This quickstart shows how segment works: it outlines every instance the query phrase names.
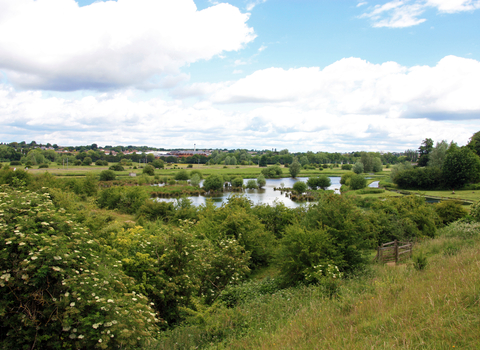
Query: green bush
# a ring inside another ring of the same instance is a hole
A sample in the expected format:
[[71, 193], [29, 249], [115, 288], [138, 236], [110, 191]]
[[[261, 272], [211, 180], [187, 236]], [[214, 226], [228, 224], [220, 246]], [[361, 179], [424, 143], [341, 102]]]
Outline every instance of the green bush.
[[154, 176], [154, 172], [155, 170], [153, 166], [149, 164], [148, 164], [143, 168], [142, 173], [150, 176]]
[[251, 179], [247, 181], [246, 188], [249, 189], [257, 189], [258, 187], [257, 182], [255, 180]]
[[447, 201], [442, 201], [436, 204], [435, 205], [435, 210], [438, 215], [444, 224], [446, 225], [459, 219], [466, 216], [469, 212], [463, 207], [461, 202], [453, 200], [445, 200]]
[[353, 167], [353, 172], [357, 173], [355, 174], [360, 174], [364, 172], [364, 164], [360, 162], [356, 162]]
[[350, 178], [356, 174], [353, 172], [345, 172], [341, 177], [340, 182], [342, 185], [346, 185], [349, 186], [350, 184]]
[[85, 157], [82, 162], [82, 165], [86, 166], [90, 166], [92, 162], [92, 161], [91, 157]]
[[185, 181], [189, 179], [189, 178], [188, 174], [186, 170], [180, 170], [180, 171], [176, 173], [174, 178], [178, 181]]
[[349, 185], [352, 190], [355, 190], [365, 188], [367, 184], [367, 181], [364, 176], [360, 175], [355, 175], [350, 178], [350, 185]]
[[199, 175], [196, 173], [192, 175], [191, 174], [190, 181], [191, 185], [195, 187], [198, 187], [200, 183], [201, 180]]
[[149, 197], [147, 193], [140, 187], [111, 187], [101, 191], [99, 196], [97, 202], [100, 208], [106, 208], [112, 210], [117, 209], [121, 212], [129, 214], [135, 214], [140, 207], [145, 203], [145, 200]]
[[241, 177], [237, 177], [231, 180], [231, 182], [232, 186], [235, 187], [242, 187], [243, 185], [243, 178]]
[[124, 167], [119, 163], [118, 163], [111, 165], [109, 168], [109, 170], [116, 171], [124, 171]]
[[22, 162], [20, 161], [11, 161], [10, 164], [10, 166], [15, 166], [22, 165]]
[[103, 170], [100, 174], [100, 181], [110, 181], [115, 180], [116, 176], [115, 172], [112, 170]]
[[161, 218], [163, 221], [167, 221], [173, 216], [175, 212], [174, 208], [173, 203], [169, 202], [162, 202], [156, 201], [148, 200], [142, 205], [141, 205], [136, 214], [137, 221], [141, 217], [148, 219], [146, 220], [155, 221]]
[[342, 164], [341, 167], [342, 170], [352, 170], [353, 165], [349, 164]]
[[310, 177], [307, 181], [307, 185], [313, 190], [317, 190], [315, 189], [320, 188], [324, 190], [330, 186], [331, 182], [330, 178], [324, 175], [320, 175], [322, 176], [314, 177]]
[[301, 181], [296, 181], [293, 186], [293, 190], [300, 194], [304, 193], [307, 189], [307, 184], [305, 182]]
[[38, 167], [39, 169], [44, 168], [49, 168], [49, 165], [44, 163], [40, 164]]
[[190, 177], [191, 179], [193, 175], [196, 174], [198, 175], [200, 179], [203, 179], [203, 176], [200, 170], [195, 170], [197, 169], [190, 171]]
[[203, 184], [203, 187], [206, 192], [213, 190], [214, 191], [218, 191], [222, 190], [224, 182], [223, 178], [219, 175], [210, 175], [210, 176], [206, 178]]
[[282, 170], [280, 166], [276, 165], [272, 166], [262, 169], [261, 173], [267, 178], [273, 178], [278, 177], [282, 175]]
[[262, 188], [266, 185], [266, 181], [264, 176], [263, 175], [259, 175], [256, 181], [259, 188]]

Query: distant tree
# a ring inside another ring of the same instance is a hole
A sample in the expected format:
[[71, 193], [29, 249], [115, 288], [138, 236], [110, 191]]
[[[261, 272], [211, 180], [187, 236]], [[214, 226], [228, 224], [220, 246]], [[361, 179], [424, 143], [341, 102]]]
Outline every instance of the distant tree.
[[222, 189], [223, 187], [224, 181], [221, 175], [209, 175], [205, 180], [203, 184], [203, 187], [206, 192], [213, 190], [214, 191], [218, 191]]
[[294, 156], [292, 164], [290, 164], [289, 169], [289, 171], [292, 177], [294, 178], [299, 174], [301, 169], [301, 165], [298, 160], [296, 156], [295, 158]]
[[243, 183], [243, 178], [241, 177], [237, 177], [232, 180], [231, 181], [232, 187], [242, 187]]
[[231, 159], [231, 157], [229, 156], [227, 156], [224, 161], [225, 166], [226, 165], [230, 165]]
[[364, 172], [364, 167], [363, 163], [359, 161], [360, 162], [356, 162], [353, 167], [353, 171], [357, 174], [360, 174]]
[[266, 185], [266, 181], [264, 176], [263, 175], [259, 175], [257, 179], [257, 184], [259, 188], [261, 188], [265, 186]]
[[252, 180], [248, 180], [246, 186], [247, 189], [254, 189], [258, 188], [257, 184], [255, 180], [251, 179]]
[[446, 140], [444, 140], [439, 143], [440, 142], [437, 142], [435, 148], [434, 147], [429, 155], [429, 159], [427, 165], [430, 167], [435, 167], [441, 169], [443, 165], [446, 155], [448, 148], [448, 144]]
[[90, 157], [85, 157], [83, 160], [82, 165], [87, 165], [87, 166], [91, 165], [92, 161], [92, 158]]
[[103, 170], [100, 174], [100, 181], [108, 181], [115, 180], [116, 176], [115, 172], [111, 170]]
[[377, 157], [373, 159], [373, 169], [372, 167], [373, 172], [381, 172], [383, 170], [383, 166], [382, 162], [380, 158]]
[[305, 182], [301, 181], [297, 181], [293, 186], [293, 190], [297, 192], [299, 194], [301, 194], [307, 190], [307, 184]]
[[467, 143], [467, 147], [471, 149], [479, 156], [480, 156], [480, 131], [479, 131], [472, 135], [472, 136], [470, 139], [468, 145]]
[[358, 174], [353, 176], [350, 179], [350, 188], [353, 190], [361, 189], [365, 187], [366, 187], [366, 180], [364, 177], [364, 176]]
[[154, 174], [155, 169], [154, 168], [152, 165], [148, 164], [149, 165], [146, 165], [143, 169], [142, 173], [145, 174], [150, 175], [148, 176], [153, 176]]
[[181, 170], [175, 174], [175, 180], [185, 181], [189, 179], [189, 178], [188, 174], [186, 170]]
[[118, 163], [111, 165], [109, 168], [109, 170], [118, 171], [124, 171], [124, 167], [119, 163]]
[[433, 140], [430, 138], [426, 138], [422, 143], [420, 147], [419, 146], [419, 151], [418, 166], [427, 166], [429, 158], [429, 155], [433, 149]]
[[447, 185], [451, 188], [460, 188], [470, 182], [476, 182], [480, 180], [480, 159], [473, 150], [467, 147], [460, 147], [453, 145], [451, 145], [445, 158], [442, 169], [444, 179]]
[[260, 158], [259, 165], [261, 167], [266, 167], [267, 165], [267, 157], [266, 155], [262, 155]]
[[192, 186], [197, 187], [199, 186], [200, 182], [200, 177], [198, 173], [193, 173], [195, 174], [191, 175], [190, 182]]
[[152, 166], [154, 166], [154, 168], [161, 169], [165, 168], [164, 167], [164, 161], [160, 159], [156, 159], [152, 162]]
[[324, 175], [321, 175], [317, 177], [312, 177], [307, 180], [307, 185], [313, 190], [317, 190], [315, 189], [320, 188], [324, 190], [330, 186], [331, 182], [330, 178]]
[[300, 159], [300, 163], [303, 167], [304, 166], [310, 163], [307, 156], [302, 156]]

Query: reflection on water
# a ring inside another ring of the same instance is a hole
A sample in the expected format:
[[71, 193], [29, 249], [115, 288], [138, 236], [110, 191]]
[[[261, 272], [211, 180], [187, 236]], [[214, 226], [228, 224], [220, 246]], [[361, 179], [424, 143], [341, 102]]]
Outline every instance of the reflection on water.
[[[292, 208], [298, 207], [307, 204], [304, 202], [294, 202], [287, 197], [285, 192], [281, 193], [281, 191], [274, 191], [274, 188], [280, 188], [283, 182], [283, 187], [292, 188], [294, 183], [298, 181], [302, 181], [306, 182], [309, 179], [306, 177], [300, 177], [295, 179], [291, 178], [271, 179], [266, 179], [266, 184], [264, 188], [260, 189], [245, 190], [244, 192], [232, 192], [226, 191], [220, 196], [196, 196], [188, 197], [196, 207], [206, 203], [206, 199], [209, 197], [216, 206], [221, 206], [232, 194], [243, 194], [255, 204], [273, 204], [276, 202], [282, 203], [286, 206]], [[339, 194], [340, 184], [340, 177], [329, 177], [331, 181], [331, 186], [327, 189], [332, 190]], [[159, 201], [174, 202], [177, 200], [173, 198], [166, 199], [162, 198], [158, 198]], [[244, 179], [245, 186], [250, 179]]]

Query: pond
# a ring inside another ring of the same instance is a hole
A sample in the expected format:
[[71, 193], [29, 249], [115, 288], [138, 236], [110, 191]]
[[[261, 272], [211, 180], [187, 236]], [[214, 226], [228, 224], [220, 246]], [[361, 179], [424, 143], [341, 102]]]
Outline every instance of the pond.
[[[266, 184], [264, 188], [260, 189], [245, 190], [242, 192], [224, 191], [221, 195], [211, 196], [196, 196], [186, 197], [192, 201], [193, 205], [198, 206], [205, 204], [207, 199], [209, 197], [216, 206], [220, 206], [227, 201], [230, 196], [236, 194], [242, 194], [244, 195], [255, 204], [273, 204], [276, 202], [282, 203], [289, 208], [294, 208], [307, 204], [304, 202], [295, 202], [286, 196], [286, 192], [274, 191], [274, 188], [280, 188], [283, 182], [283, 187], [292, 188], [294, 183], [298, 181], [306, 182], [309, 178], [305, 177], [300, 177], [295, 179], [291, 178], [270, 179], [266, 179]], [[340, 177], [329, 177], [331, 181], [331, 186], [327, 189], [336, 191], [339, 195], [340, 183]], [[159, 201], [174, 202], [177, 200], [173, 198], [166, 199], [164, 198], [158, 198]], [[246, 185], [249, 179], [244, 179], [243, 183]]]

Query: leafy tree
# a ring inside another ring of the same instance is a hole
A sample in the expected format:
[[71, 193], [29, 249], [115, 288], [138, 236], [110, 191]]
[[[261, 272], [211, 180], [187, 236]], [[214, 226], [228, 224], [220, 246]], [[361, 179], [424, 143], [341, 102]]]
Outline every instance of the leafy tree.
[[199, 173], [194, 173], [190, 178], [190, 182], [192, 186], [197, 187], [199, 186], [201, 180], [199, 175], [197, 174]]
[[352, 176], [350, 180], [350, 188], [353, 190], [361, 189], [366, 187], [366, 180], [363, 175], [358, 174], [353, 176]]
[[283, 173], [281, 167], [277, 165], [272, 166], [265, 168], [267, 169], [262, 169], [261, 173], [266, 177], [268, 178], [272, 178], [280, 176]]
[[377, 157], [373, 159], [373, 164], [372, 168], [373, 172], [381, 172], [383, 170], [383, 166], [382, 162], [380, 158]]
[[353, 170], [356, 174], [360, 174], [364, 172], [364, 166], [362, 162], [356, 162], [354, 166], [353, 165]]
[[310, 163], [308, 157], [306, 156], [302, 156], [300, 159], [300, 163], [303, 167], [304, 166]]
[[441, 169], [443, 165], [443, 163], [445, 159], [448, 148], [448, 144], [446, 140], [444, 140], [439, 143], [440, 142], [437, 142], [435, 148], [434, 147], [429, 155], [429, 159], [427, 165], [430, 167], [435, 167]]
[[264, 176], [263, 175], [259, 175], [256, 181], [259, 188], [261, 188], [265, 186], [266, 185], [266, 181]]
[[118, 171], [124, 171], [124, 167], [119, 163], [116, 163], [109, 167], [109, 170]]
[[152, 162], [152, 166], [154, 166], [154, 168], [159, 169], [163, 169], [164, 167], [164, 161], [160, 159], [156, 159]]
[[142, 173], [145, 174], [150, 175], [148, 176], [153, 176], [155, 170], [153, 166], [149, 164], [147, 164], [143, 169]]
[[87, 166], [91, 165], [92, 161], [92, 158], [90, 157], [85, 157], [82, 162], [82, 165], [86, 165]]
[[330, 178], [324, 175], [321, 175], [317, 177], [310, 177], [307, 181], [307, 185], [313, 190], [317, 190], [315, 189], [320, 188], [324, 190], [330, 186], [331, 182]]
[[300, 194], [304, 193], [307, 189], [307, 184], [305, 182], [301, 181], [296, 181], [293, 186], [293, 190]]
[[192, 170], [190, 173], [190, 178], [192, 178], [194, 174], [197, 174], [201, 180], [202, 178], [203, 180], [203, 176], [200, 170]]
[[237, 177], [232, 180], [231, 181], [232, 186], [235, 187], [242, 187], [243, 185], [243, 178], [241, 177]]
[[350, 185], [350, 181], [351, 177], [355, 175], [355, 173], [353, 172], [345, 172], [341, 177], [340, 182], [342, 185], [346, 185], [348, 186]]
[[429, 155], [433, 149], [433, 140], [430, 138], [426, 138], [422, 143], [420, 147], [419, 146], [419, 151], [418, 166], [422, 167], [427, 166], [429, 159]]
[[474, 151], [479, 157], [480, 155], [480, 131], [479, 131], [474, 134], [473, 134], [468, 143], [467, 146], [468, 147]]
[[247, 189], [254, 189], [258, 188], [257, 182], [255, 180], [251, 179], [252, 180], [248, 180], [246, 186]]
[[115, 180], [116, 176], [115, 172], [111, 170], [103, 170], [100, 174], [100, 181], [110, 181]]
[[266, 155], [262, 155], [260, 158], [259, 165], [261, 167], [266, 167], [267, 165], [267, 157]]
[[203, 187], [205, 191], [218, 191], [222, 190], [224, 182], [223, 178], [219, 175], [209, 175], [205, 180], [203, 184]]
[[480, 158], [476, 155], [474, 151], [467, 147], [462, 147], [460, 148], [454, 145], [451, 145], [448, 151], [442, 168], [443, 176], [447, 185], [451, 188], [460, 188], [470, 182], [475, 182], [479, 180], [480, 174]]
[[175, 174], [175, 180], [185, 181], [189, 179], [189, 178], [188, 174], [186, 170], [181, 170]]
[[289, 171], [292, 177], [294, 178], [299, 174], [301, 169], [301, 165], [298, 161], [297, 157], [294, 157], [293, 160], [292, 164], [290, 164], [289, 169]]

